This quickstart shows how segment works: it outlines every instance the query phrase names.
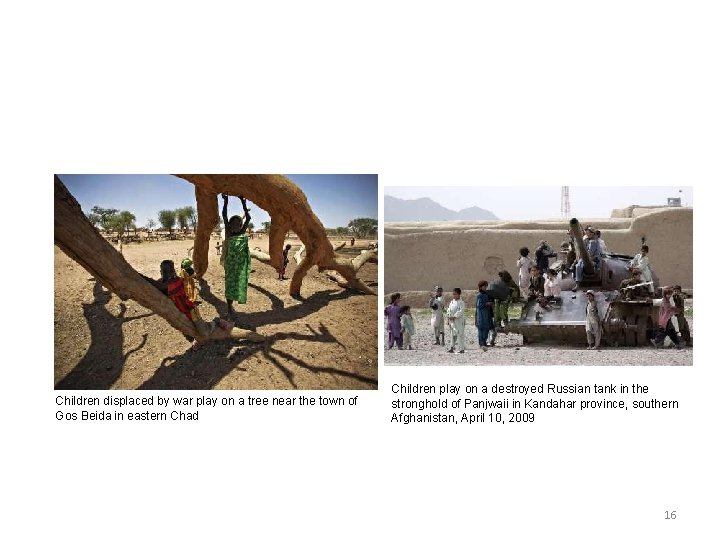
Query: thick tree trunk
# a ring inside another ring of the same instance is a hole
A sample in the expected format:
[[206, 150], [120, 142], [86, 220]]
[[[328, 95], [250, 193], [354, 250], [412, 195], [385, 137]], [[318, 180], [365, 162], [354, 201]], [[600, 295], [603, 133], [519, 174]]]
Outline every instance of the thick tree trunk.
[[86, 218], [77, 202], [57, 176], [55, 176], [54, 187], [54, 242], [64, 252], [82, 266], [106, 287], [124, 300], [130, 298], [164, 318], [167, 322], [183, 334], [192, 336], [202, 342], [208, 339], [225, 339], [232, 337], [256, 340], [264, 340], [259, 334], [235, 328], [230, 334], [218, 328], [210, 337], [204, 337], [199, 334], [190, 320], [181, 313], [170, 299], [159, 291], [132, 268], [122, 256], [99, 233]]
[[194, 246], [193, 267], [199, 279], [206, 273], [208, 266], [208, 253], [209, 245], [212, 233], [218, 223], [218, 203], [216, 194], [196, 187], [195, 191], [198, 216], [198, 225], [195, 233]]

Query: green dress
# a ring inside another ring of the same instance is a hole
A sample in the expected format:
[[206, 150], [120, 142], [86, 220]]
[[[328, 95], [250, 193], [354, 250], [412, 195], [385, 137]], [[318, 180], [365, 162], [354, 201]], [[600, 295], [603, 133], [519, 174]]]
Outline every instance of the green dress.
[[250, 269], [250, 258], [248, 242], [248, 236], [244, 235], [232, 236], [226, 239], [227, 247], [227, 252], [224, 263], [225, 273], [225, 297], [229, 300], [235, 300], [242, 304], [246, 303], [247, 299], [247, 291]]

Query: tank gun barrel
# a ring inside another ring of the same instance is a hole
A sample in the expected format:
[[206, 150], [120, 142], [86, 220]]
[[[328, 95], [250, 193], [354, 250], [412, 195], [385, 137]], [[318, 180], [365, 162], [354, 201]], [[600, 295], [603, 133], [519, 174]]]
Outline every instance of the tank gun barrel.
[[576, 252], [584, 262], [584, 273], [590, 275], [595, 274], [594, 264], [590, 257], [584, 242], [581, 227], [579, 221], [575, 218], [570, 219], [570, 233], [574, 240], [575, 248]]

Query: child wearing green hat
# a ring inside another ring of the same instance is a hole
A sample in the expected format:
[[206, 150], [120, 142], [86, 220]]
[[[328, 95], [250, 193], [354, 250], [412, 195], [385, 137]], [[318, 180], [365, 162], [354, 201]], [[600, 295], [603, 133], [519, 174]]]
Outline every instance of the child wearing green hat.
[[179, 275], [183, 282], [187, 298], [196, 305], [202, 302], [198, 298], [198, 293], [194, 278], [194, 270], [192, 267], [192, 261], [188, 258], [186, 258], [181, 261], [181, 269]]

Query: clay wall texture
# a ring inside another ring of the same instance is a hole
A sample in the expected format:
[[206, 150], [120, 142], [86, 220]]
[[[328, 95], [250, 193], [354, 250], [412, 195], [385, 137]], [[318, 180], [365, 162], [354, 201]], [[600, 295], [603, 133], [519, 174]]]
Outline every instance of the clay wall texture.
[[[519, 249], [526, 245], [533, 252], [539, 242], [546, 239], [557, 251], [561, 243], [568, 240], [568, 222], [554, 221], [457, 222], [385, 223], [384, 255], [385, 259], [385, 294], [395, 291], [426, 291], [439, 283], [448, 293], [452, 287], [475, 290], [480, 279], [491, 280], [502, 268], [517, 276], [516, 263]], [[611, 252], [633, 255], [639, 252], [643, 235], [650, 249], [650, 260], [663, 286], [679, 284], [685, 288], [693, 288], [693, 208], [666, 208], [648, 212], [636, 218], [597, 218], [579, 219], [582, 226], [591, 225], [602, 230], [602, 236]]]

